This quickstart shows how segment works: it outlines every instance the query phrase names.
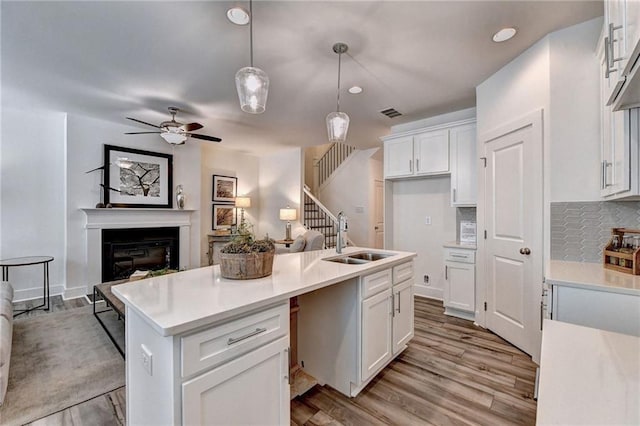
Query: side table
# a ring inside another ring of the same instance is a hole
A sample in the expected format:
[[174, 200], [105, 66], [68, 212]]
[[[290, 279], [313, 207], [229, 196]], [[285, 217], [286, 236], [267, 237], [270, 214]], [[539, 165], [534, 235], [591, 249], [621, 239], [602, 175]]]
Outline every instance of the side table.
[[289, 248], [290, 246], [294, 241], [293, 239], [289, 240], [285, 239], [281, 240], [275, 240], [276, 245], [277, 244], [280, 244], [285, 245], [286, 248]]
[[42, 264], [44, 269], [43, 272], [43, 303], [34, 307], [16, 312], [13, 315], [14, 318], [22, 314], [35, 310], [41, 309], [47, 311], [50, 309], [50, 295], [49, 272], [49, 263], [55, 259], [51, 256], [32, 256], [28, 257], [22, 257], [0, 260], [0, 267], [2, 270], [2, 281], [9, 281], [9, 268], [14, 267], [34, 265]]

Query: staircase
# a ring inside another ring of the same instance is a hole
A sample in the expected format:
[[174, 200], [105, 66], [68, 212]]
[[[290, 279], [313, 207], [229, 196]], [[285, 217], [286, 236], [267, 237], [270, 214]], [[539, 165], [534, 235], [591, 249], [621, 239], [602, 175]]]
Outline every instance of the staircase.
[[317, 165], [318, 169], [318, 186], [321, 186], [342, 163], [356, 148], [347, 144], [336, 142], [331, 145], [331, 146], [318, 161]]
[[318, 200], [314, 197], [305, 185], [304, 192], [304, 226], [309, 229], [318, 231], [325, 236], [325, 248], [334, 248], [337, 244], [337, 218]]

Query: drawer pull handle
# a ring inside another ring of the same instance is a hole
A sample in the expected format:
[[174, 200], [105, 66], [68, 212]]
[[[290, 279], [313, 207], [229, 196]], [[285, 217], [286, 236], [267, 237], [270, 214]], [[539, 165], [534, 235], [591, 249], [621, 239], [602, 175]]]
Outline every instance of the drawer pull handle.
[[463, 258], [465, 259], [469, 257], [466, 255], [461, 255], [453, 253], [451, 253], [450, 256], [458, 258]]
[[227, 345], [231, 345], [256, 335], [267, 331], [267, 328], [256, 328], [255, 331], [250, 332], [245, 335], [235, 338], [229, 338], [228, 340]]

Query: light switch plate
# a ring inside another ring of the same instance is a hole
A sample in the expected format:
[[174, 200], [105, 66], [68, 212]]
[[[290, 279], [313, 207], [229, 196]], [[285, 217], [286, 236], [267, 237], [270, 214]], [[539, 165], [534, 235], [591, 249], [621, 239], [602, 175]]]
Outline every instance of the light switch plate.
[[431, 223], [431, 216], [426, 216], [425, 219], [425, 225], [431, 225], [432, 221]]

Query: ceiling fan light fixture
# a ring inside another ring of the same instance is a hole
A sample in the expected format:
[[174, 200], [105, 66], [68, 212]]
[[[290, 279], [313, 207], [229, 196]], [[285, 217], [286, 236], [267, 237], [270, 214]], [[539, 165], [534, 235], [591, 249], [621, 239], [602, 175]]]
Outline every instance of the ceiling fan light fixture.
[[339, 107], [340, 91], [341, 57], [342, 54], [347, 52], [348, 47], [345, 43], [335, 43], [332, 49], [339, 56], [338, 65], [338, 74], [337, 97], [337, 106], [336, 111], [328, 114], [326, 118], [326, 122], [329, 142], [345, 142], [350, 121], [349, 116], [345, 113], [340, 111]]
[[174, 145], [179, 145], [184, 143], [187, 139], [187, 135], [183, 133], [178, 133], [172, 132], [168, 131], [170, 132], [164, 132], [159, 135], [167, 142]]
[[249, 21], [250, 33], [250, 66], [242, 68], [237, 72], [235, 78], [239, 101], [242, 111], [254, 114], [259, 114], [265, 112], [268, 93], [269, 83], [269, 78], [265, 72], [259, 68], [253, 66], [253, 21], [252, 0], [249, 0], [249, 14], [251, 18]]
[[268, 95], [269, 79], [267, 75], [263, 70], [252, 66], [242, 68], [237, 72], [235, 78], [237, 91], [242, 111], [254, 114], [259, 114], [264, 112], [266, 108], [266, 103]]
[[508, 27], [510, 28], [504, 28], [500, 30], [493, 35], [492, 40], [497, 43], [503, 42], [508, 40], [514, 37], [517, 31], [515, 28], [514, 28]]
[[248, 12], [244, 9], [240, 7], [234, 7], [227, 10], [227, 17], [232, 24], [241, 25], [247, 25], [250, 20], [250, 16]]

